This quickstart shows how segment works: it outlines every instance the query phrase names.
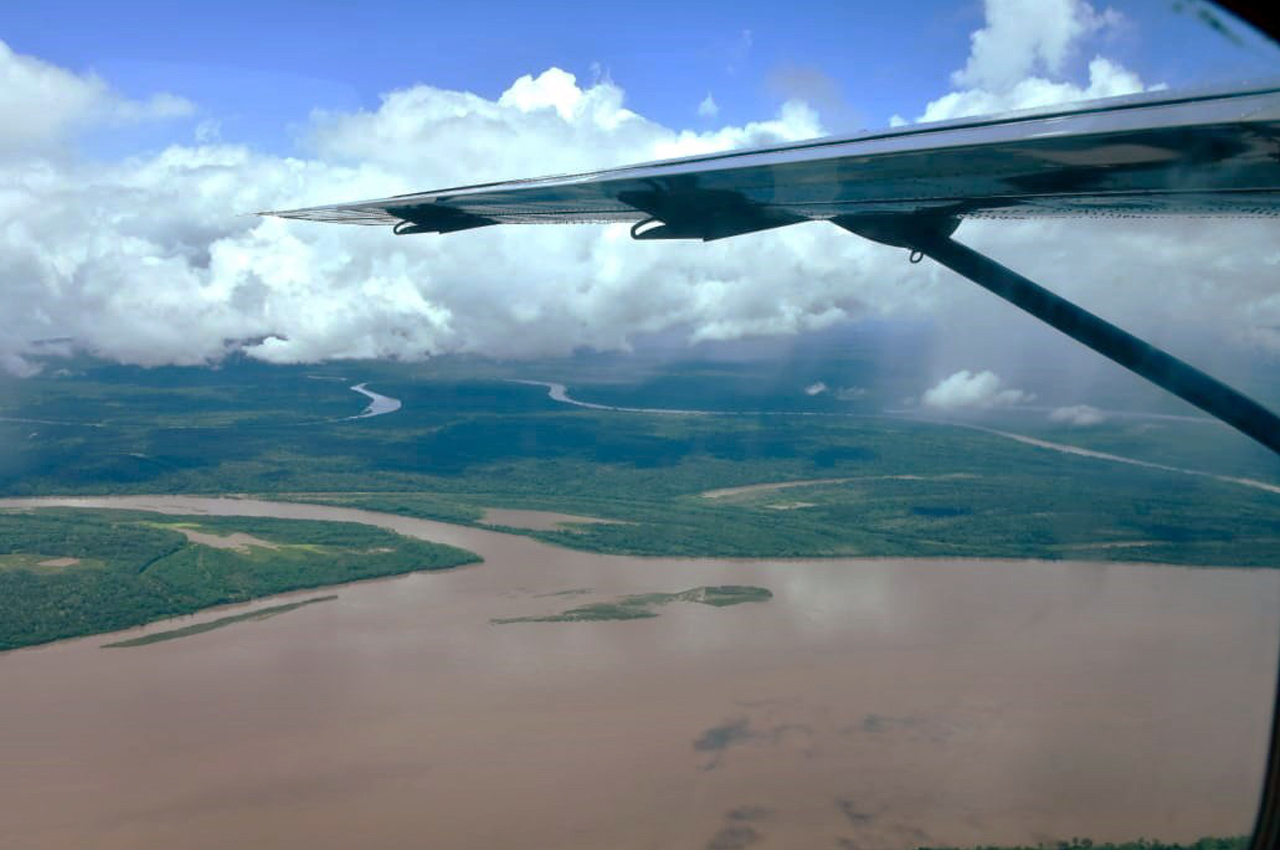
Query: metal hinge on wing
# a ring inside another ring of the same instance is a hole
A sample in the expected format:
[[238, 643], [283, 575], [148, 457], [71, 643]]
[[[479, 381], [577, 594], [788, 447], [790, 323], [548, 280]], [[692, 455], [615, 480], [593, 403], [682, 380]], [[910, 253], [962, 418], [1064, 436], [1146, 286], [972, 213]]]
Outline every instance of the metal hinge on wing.
[[393, 226], [393, 232], [398, 235], [408, 235], [422, 233], [449, 233], [497, 224], [497, 220], [437, 204], [419, 204], [419, 205], [400, 207], [388, 207], [385, 211], [403, 220]]
[[930, 213], [904, 213], [900, 214], [850, 214], [838, 216], [830, 220], [837, 226], [870, 240], [891, 246], [906, 248], [911, 251], [911, 263], [917, 263], [922, 255], [918, 245], [923, 241], [950, 237], [957, 229], [960, 223], [960, 217], [953, 215]]
[[844, 215], [833, 218], [832, 222], [844, 229], [871, 240], [887, 245], [910, 249], [909, 262], [917, 265], [926, 254], [918, 246], [923, 241], [949, 238], [959, 226], [960, 218], [956, 216], [925, 213], [898, 214]]
[[636, 240], [695, 239], [708, 241], [790, 225], [807, 220], [802, 216], [753, 202], [738, 192], [687, 187], [665, 187], [647, 191], [620, 192], [617, 199], [651, 217], [632, 225], [631, 236]]

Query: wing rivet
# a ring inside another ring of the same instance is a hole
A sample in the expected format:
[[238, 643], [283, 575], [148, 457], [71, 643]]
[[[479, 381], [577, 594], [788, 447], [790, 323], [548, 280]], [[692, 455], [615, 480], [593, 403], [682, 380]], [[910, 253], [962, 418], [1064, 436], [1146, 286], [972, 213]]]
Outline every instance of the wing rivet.
[[924, 255], [922, 251], [918, 250], [912, 250], [909, 256], [909, 262], [912, 264], [918, 264], [922, 260]]

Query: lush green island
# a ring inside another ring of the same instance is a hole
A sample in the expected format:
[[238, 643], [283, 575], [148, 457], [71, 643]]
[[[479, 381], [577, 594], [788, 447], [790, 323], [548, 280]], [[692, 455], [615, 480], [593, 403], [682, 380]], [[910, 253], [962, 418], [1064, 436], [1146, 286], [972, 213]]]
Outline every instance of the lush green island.
[[[478, 561], [478, 556], [464, 550], [405, 537], [386, 530], [358, 524], [243, 517], [174, 517], [138, 512], [52, 508], [29, 511], [0, 511], [0, 651], [69, 637], [116, 630], [215, 606], [295, 590], [425, 570], [438, 570]], [[211, 542], [195, 543], [188, 533]]]
[[491, 621], [496, 624], [557, 622], [588, 622], [644, 619], [658, 617], [656, 609], [674, 602], [684, 602], [723, 607], [752, 602], [763, 602], [772, 598], [772, 592], [765, 588], [750, 586], [724, 585], [700, 587], [673, 593], [656, 593], [627, 595], [610, 602], [591, 603], [571, 608], [557, 614], [511, 618], [499, 618]]

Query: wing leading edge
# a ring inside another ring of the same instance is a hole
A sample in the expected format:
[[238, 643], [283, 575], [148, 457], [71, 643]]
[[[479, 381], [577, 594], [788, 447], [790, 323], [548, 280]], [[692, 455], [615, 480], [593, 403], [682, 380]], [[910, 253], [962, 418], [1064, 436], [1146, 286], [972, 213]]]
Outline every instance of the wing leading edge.
[[713, 239], [811, 220], [927, 214], [954, 218], [985, 217], [1199, 215], [1280, 216], [1280, 80], [1263, 85], [1177, 95], [1163, 92], [1098, 100], [1055, 112], [1036, 112], [919, 125], [880, 132], [650, 163], [581, 174], [467, 186], [366, 201], [262, 213], [286, 218], [335, 223], [394, 226], [396, 233], [452, 232], [497, 224], [630, 222], [636, 239]]

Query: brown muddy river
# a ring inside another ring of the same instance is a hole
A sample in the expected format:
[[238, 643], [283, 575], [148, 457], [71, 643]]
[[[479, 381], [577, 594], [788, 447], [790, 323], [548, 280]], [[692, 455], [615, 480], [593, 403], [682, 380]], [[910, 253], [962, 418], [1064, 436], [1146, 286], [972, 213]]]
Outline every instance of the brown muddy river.
[[[312, 595], [307, 591], [125, 632], [0, 654], [0, 848], [593, 848], [881, 848], [1147, 837], [1174, 840], [1248, 832], [1261, 773], [1280, 630], [1280, 572], [1078, 563], [877, 560], [767, 561], [644, 559], [579, 553], [500, 533], [339, 508], [173, 497], [78, 501], [170, 511], [360, 520], [468, 548], [485, 557], [483, 565], [339, 587], [340, 599], [174, 641], [129, 649], [100, 649], [102, 643]], [[671, 603], [654, 620], [493, 625], [490, 619], [552, 613], [586, 601], [725, 583], [767, 586], [772, 601], [726, 608]]]

